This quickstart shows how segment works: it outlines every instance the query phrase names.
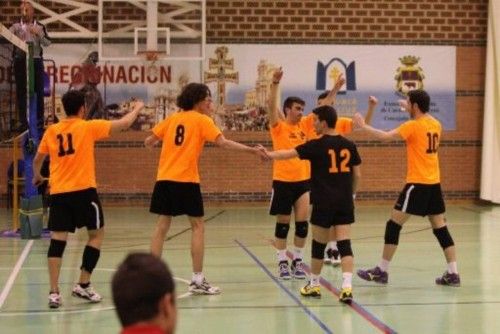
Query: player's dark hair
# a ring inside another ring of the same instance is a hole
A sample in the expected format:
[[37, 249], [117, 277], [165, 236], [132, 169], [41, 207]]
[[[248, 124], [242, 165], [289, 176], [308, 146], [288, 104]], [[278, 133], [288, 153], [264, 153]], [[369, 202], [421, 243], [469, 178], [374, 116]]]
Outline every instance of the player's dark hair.
[[312, 112], [317, 115], [318, 119], [321, 121], [325, 121], [327, 124], [329, 128], [335, 128], [337, 121], [337, 113], [335, 109], [331, 106], [320, 106], [316, 108], [312, 110]]
[[288, 108], [292, 108], [293, 104], [295, 103], [299, 104], [303, 106], [305, 105], [305, 101], [300, 98], [295, 96], [291, 96], [286, 98], [283, 105], [283, 111], [285, 114], [285, 115], [287, 114], [286, 109]]
[[[119, 266], [112, 279], [112, 295], [118, 316], [122, 325], [127, 326], [143, 321], [148, 321], [155, 317], [159, 311], [159, 301], [167, 294], [173, 294], [175, 289], [173, 278], [168, 266], [160, 259], [149, 253], [132, 253], [127, 256], [123, 263]], [[171, 300], [175, 301], [175, 297]]]
[[67, 116], [72, 116], [77, 115], [81, 107], [84, 106], [85, 102], [85, 94], [82, 92], [78, 90], [70, 90], [64, 94], [62, 98], [62, 102], [63, 104], [64, 110]]
[[181, 93], [177, 98], [177, 106], [183, 110], [188, 111], [193, 109], [195, 105], [211, 95], [210, 89], [205, 84], [197, 83], [190, 83], [185, 86]]
[[318, 101], [323, 99], [327, 97], [329, 93], [329, 91], [324, 91], [324, 92], [319, 95], [318, 94], [317, 101]]
[[408, 92], [408, 94], [409, 100], [411, 104], [417, 104], [419, 108], [423, 113], [427, 113], [429, 111], [430, 101], [430, 97], [426, 91], [420, 89], [418, 90], [412, 90]]

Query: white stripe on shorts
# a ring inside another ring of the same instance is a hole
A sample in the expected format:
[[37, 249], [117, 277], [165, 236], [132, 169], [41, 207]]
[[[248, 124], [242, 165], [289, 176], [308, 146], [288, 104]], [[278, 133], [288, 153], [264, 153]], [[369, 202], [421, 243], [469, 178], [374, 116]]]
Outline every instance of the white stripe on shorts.
[[99, 211], [99, 207], [95, 202], [91, 202], [92, 206], [94, 206], [94, 208], [96, 212], [96, 228], [99, 229], [101, 228], [100, 224], [101, 226]]
[[274, 188], [272, 188], [270, 201], [269, 203], [269, 207], [268, 211], [271, 209], [274, 196]]
[[402, 212], [406, 212], [408, 204], [411, 191], [416, 187], [413, 185], [411, 185], [406, 192], [405, 198], [402, 209]]

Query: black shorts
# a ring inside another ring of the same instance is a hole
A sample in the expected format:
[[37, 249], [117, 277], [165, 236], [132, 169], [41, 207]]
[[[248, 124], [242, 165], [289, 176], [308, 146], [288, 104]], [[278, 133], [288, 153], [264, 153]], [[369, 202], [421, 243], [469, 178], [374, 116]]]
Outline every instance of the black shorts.
[[291, 182], [277, 181], [273, 181], [273, 188], [271, 200], [270, 211], [270, 215], [290, 215], [292, 211], [293, 206], [298, 199], [305, 193], [310, 191], [310, 184], [308, 180], [306, 181]]
[[152, 213], [169, 216], [187, 215], [193, 217], [200, 217], [204, 216], [204, 210], [202, 197], [199, 183], [180, 182], [170, 181], [156, 181], [151, 200], [150, 211]]
[[90, 188], [84, 190], [50, 195], [49, 200], [49, 214], [48, 227], [50, 231], [60, 231], [75, 232], [76, 228], [80, 228], [85, 227], [89, 230], [96, 230], [104, 227], [104, 220], [102, 208], [95, 188]]
[[416, 184], [410, 183], [405, 185], [394, 207], [394, 209], [413, 215], [424, 216], [441, 214], [445, 212], [445, 206], [441, 189], [440, 184]]
[[310, 221], [312, 225], [314, 225], [325, 228], [329, 228], [332, 226], [348, 224], [354, 223], [354, 209], [352, 208], [320, 207], [313, 205], [311, 217]]

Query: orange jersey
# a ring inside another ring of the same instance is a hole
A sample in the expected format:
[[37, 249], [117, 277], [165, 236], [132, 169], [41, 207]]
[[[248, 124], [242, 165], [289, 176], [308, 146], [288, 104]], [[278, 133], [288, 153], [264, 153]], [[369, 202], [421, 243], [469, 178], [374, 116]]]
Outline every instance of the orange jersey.
[[[271, 136], [274, 150], [293, 149], [298, 146], [305, 143], [309, 134], [306, 129], [301, 126], [301, 123], [293, 125], [283, 121], [279, 121], [276, 125], [270, 129]], [[273, 160], [273, 180], [288, 182], [297, 182], [307, 180], [310, 178], [310, 171], [308, 161], [301, 160], [298, 158], [291, 158], [293, 159], [281, 160]]]
[[173, 114], [153, 128], [153, 134], [163, 141], [157, 176], [157, 181], [166, 180], [180, 182], [188, 182], [199, 183], [200, 179], [198, 169], [198, 163], [201, 152], [206, 141], [214, 142], [221, 133], [210, 117], [195, 111], [182, 111]]
[[411, 120], [404, 123], [396, 129], [405, 140], [407, 144], [407, 183], [435, 184], [440, 182], [440, 173], [438, 155], [438, 149], [441, 136], [441, 123], [430, 115], [426, 115], [416, 120]]
[[[271, 136], [274, 150], [288, 149], [292, 149], [304, 143], [309, 140], [315, 139], [319, 137], [314, 130], [314, 121], [313, 112], [308, 115], [301, 118], [300, 122], [296, 125], [289, 124], [284, 121], [279, 121], [275, 126], [271, 128]], [[310, 165], [308, 161], [297, 158], [283, 160], [273, 160], [273, 180], [288, 182], [297, 182], [310, 179]], [[338, 118], [336, 129], [340, 134], [346, 134], [352, 132], [352, 120], [349, 118]]]
[[50, 158], [50, 175], [49, 182], [51, 194], [55, 194], [76, 191], [96, 187], [95, 167], [94, 146], [94, 142], [100, 139], [108, 137], [111, 129], [111, 121], [97, 120], [86, 121], [79, 118], [69, 118], [61, 121], [48, 127], [45, 132], [38, 148], [38, 152], [42, 154], [49, 154]]

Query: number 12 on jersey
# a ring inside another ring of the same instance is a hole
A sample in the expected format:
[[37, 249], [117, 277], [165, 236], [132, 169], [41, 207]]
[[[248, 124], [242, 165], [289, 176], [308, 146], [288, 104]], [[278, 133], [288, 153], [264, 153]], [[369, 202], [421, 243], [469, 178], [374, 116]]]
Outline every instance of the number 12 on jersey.
[[327, 151], [330, 156], [331, 160], [331, 167], [329, 168], [329, 172], [332, 173], [339, 173], [339, 172], [343, 173], [350, 172], [351, 168], [348, 166], [349, 160], [350, 162], [351, 155], [350, 151], [347, 149], [342, 149], [339, 154], [341, 159], [340, 166], [340, 171], [337, 165], [337, 156], [335, 150], [331, 149]]

